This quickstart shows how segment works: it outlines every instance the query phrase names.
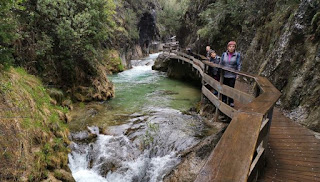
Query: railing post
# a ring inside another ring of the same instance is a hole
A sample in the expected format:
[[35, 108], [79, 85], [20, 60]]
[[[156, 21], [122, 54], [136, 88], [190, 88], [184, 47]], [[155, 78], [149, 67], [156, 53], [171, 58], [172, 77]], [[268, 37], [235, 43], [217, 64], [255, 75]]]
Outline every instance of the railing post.
[[269, 111], [267, 115], [268, 120], [269, 118], [268, 126], [268, 130], [267, 134], [268, 133], [265, 138], [263, 142], [263, 146], [266, 150], [267, 148], [270, 130], [271, 125], [272, 121], [274, 106], [269, 110]]
[[[224, 76], [223, 78], [224, 74], [224, 70], [222, 69], [220, 69], [220, 84], [222, 85], [224, 80]], [[216, 107], [215, 116], [215, 121], [218, 121], [219, 115], [219, 111], [218, 107]], [[217, 96], [219, 100], [222, 100], [222, 95], [220, 91], [218, 90], [217, 89], [218, 95], [219, 96]]]

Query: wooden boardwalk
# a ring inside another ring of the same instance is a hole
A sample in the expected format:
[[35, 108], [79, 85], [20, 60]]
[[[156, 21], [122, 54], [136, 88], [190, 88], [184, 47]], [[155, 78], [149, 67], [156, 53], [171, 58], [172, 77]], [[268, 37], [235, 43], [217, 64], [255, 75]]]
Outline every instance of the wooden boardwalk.
[[[273, 117], [270, 129], [268, 146], [266, 160], [266, 166], [258, 181], [261, 182], [276, 182], [281, 181], [285, 182], [290, 181], [320, 181], [320, 139], [317, 139], [314, 132], [296, 123], [283, 115], [279, 108], [274, 108]], [[238, 81], [235, 86], [239, 90], [249, 93], [250, 89], [248, 85]], [[237, 109], [242, 104], [236, 101], [235, 101]]]
[[[193, 69], [201, 76], [203, 85], [202, 90], [203, 97], [205, 97], [215, 105], [216, 109], [216, 117], [221, 112], [232, 119], [224, 134], [210, 155], [207, 161], [196, 178], [195, 182], [220, 181], [258, 181], [262, 182], [295, 181], [320, 181], [320, 140], [316, 138], [314, 132], [294, 122], [287, 118], [274, 106], [281, 94], [272, 84], [268, 79], [260, 76], [233, 70], [205, 61], [198, 60], [193, 57], [180, 52], [173, 48], [169, 45], [166, 54], [172, 59], [191, 64]], [[224, 71], [229, 71], [234, 73], [254, 80], [257, 84], [253, 92], [254, 97], [247, 94], [249, 88], [247, 85], [237, 82], [235, 88], [231, 88], [223, 85], [223, 78], [219, 82], [210, 77], [206, 72], [208, 66], [222, 69], [220, 79]], [[236, 103], [236, 107], [232, 108], [221, 101], [221, 94], [235, 99]], [[218, 96], [214, 95], [207, 86], [211, 87], [218, 91]], [[266, 166], [262, 165], [266, 162]]]
[[269, 140], [266, 161], [267, 164], [264, 173], [258, 181], [263, 182], [267, 182], [272, 181], [276, 182], [281, 181], [320, 181], [320, 140], [316, 138], [314, 133], [310, 130], [294, 122], [287, 118], [276, 108], [274, 111], [273, 119], [270, 130]]

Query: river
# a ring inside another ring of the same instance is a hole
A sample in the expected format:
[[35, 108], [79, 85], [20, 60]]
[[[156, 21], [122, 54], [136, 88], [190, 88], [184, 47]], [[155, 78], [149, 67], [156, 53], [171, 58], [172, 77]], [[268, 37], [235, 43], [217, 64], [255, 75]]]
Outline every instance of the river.
[[180, 153], [191, 148], [200, 142], [202, 138], [210, 133], [210, 130], [204, 125], [201, 117], [195, 113], [187, 112], [191, 107], [195, 107], [200, 100], [200, 89], [192, 85], [180, 81], [169, 79], [165, 74], [151, 69], [152, 66], [159, 53], [157, 53], [140, 60], [132, 60], [133, 68], [109, 77], [114, 84], [116, 89], [116, 97], [106, 102], [94, 102], [86, 104], [81, 103], [77, 105], [73, 115], [73, 120], [70, 125], [72, 136], [71, 152], [69, 155], [69, 165], [73, 176], [77, 182], [115, 182], [146, 181], [155, 182], [162, 181], [165, 176], [181, 162]]

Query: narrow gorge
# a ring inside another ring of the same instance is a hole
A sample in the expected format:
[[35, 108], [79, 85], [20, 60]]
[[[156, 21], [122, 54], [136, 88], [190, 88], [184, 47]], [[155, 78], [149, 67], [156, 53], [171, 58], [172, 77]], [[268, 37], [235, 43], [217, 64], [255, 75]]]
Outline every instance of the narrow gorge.
[[[213, 122], [214, 106], [201, 101], [202, 78], [187, 64], [171, 61], [162, 53], [164, 44], [175, 39], [180, 51], [187, 53], [187, 49], [198, 55], [206, 55], [205, 48], [209, 44], [220, 56], [226, 49], [227, 42], [233, 40], [237, 42], [237, 51], [241, 52], [242, 71], [267, 77], [282, 94], [276, 105], [288, 117], [303, 126], [316, 132], [320, 132], [320, 0], [258, 0], [254, 1], [234, 0], [129, 0], [63, 1], [41, 0], [3, 0], [0, 5], [0, 181], [74, 181], [85, 182], [89, 181], [116, 182], [139, 181], [143, 182], [174, 181], [194, 181], [229, 123]], [[251, 80], [239, 79], [243, 84], [253, 84]]]

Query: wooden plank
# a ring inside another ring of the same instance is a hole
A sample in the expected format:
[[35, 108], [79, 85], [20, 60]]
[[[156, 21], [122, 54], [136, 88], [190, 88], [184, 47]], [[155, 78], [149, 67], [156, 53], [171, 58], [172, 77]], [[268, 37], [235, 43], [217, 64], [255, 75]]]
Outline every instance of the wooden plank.
[[171, 59], [183, 60], [183, 61], [187, 62], [192, 65], [193, 64], [192, 61], [186, 58], [176, 55], [170, 55]]
[[293, 156], [282, 154], [277, 154], [273, 157], [277, 159], [297, 161], [301, 161], [313, 163], [318, 163], [319, 165], [320, 161], [320, 156], [316, 157], [304, 156], [299, 155], [301, 156], [293, 155]]
[[240, 113], [235, 116], [217, 145], [199, 174], [198, 175], [195, 181], [197, 182], [216, 181], [236, 181], [238, 182], [247, 181], [248, 176], [255, 149], [257, 136], [258, 137], [263, 117], [260, 115], [255, 115], [244, 113]]
[[290, 179], [285, 180], [281, 178], [277, 179], [277, 177], [273, 176], [266, 175], [266, 178], [267, 180], [264, 179], [262, 182], [268, 182], [266, 181], [275, 182], [285, 182], [283, 181], [288, 182], [298, 182], [295, 180], [288, 180]]
[[295, 132], [297, 134], [301, 133], [300, 134], [300, 135], [305, 134], [314, 134], [310, 132], [311, 131], [305, 130], [301, 127], [299, 128], [294, 127], [290, 127], [282, 128], [284, 127], [279, 128], [281, 127], [276, 128], [272, 127], [272, 131], [277, 132], [281, 131], [280, 132], [284, 131], [289, 133], [290, 132]]
[[295, 174], [301, 176], [308, 176], [313, 177], [320, 178], [320, 173], [308, 172], [299, 171], [295, 171], [283, 169], [278, 169], [278, 173], [281, 173], [279, 174], [284, 173], [289, 174], [289, 173], [291, 174]]
[[277, 140], [274, 140], [278, 143], [286, 143], [290, 144], [294, 143], [298, 144], [303, 143], [307, 143], [311, 145], [312, 145], [316, 144], [320, 146], [320, 141], [315, 138], [310, 138], [306, 140], [306, 138], [301, 138], [295, 137], [297, 138], [292, 139], [294, 138], [277, 138]]
[[240, 71], [238, 71], [234, 69], [228, 68], [218, 64], [215, 64], [211, 62], [207, 61], [203, 61], [203, 63], [211, 67], [214, 67], [222, 69], [236, 74], [247, 77], [251, 78], [255, 78], [257, 75], [252, 74]]
[[299, 166], [294, 165], [286, 164], [277, 163], [276, 166], [273, 167], [277, 169], [289, 170], [296, 171], [305, 172], [309, 172], [320, 173], [320, 168], [316, 167]]
[[203, 72], [201, 68], [197, 65], [193, 64], [193, 67], [197, 70], [198, 70], [201, 76], [203, 76]]
[[275, 179], [280, 180], [287, 181], [292, 180], [301, 182], [302, 181], [317, 181], [318, 179], [317, 177], [307, 176], [303, 176], [292, 173], [282, 173], [278, 171], [275, 172], [269, 171], [264, 175], [267, 175]]
[[180, 52], [177, 52], [177, 55], [187, 58], [191, 60], [195, 57], [191, 57], [193, 56]]
[[263, 92], [273, 93], [278, 95], [282, 95], [281, 94], [273, 85], [267, 78], [260, 76], [256, 76], [255, 78], [256, 82], [259, 86], [262, 91], [263, 89]]
[[[274, 136], [278, 135], [289, 136], [295, 135], [300, 137], [306, 136], [307, 137], [314, 136], [312, 137], [316, 136], [308, 131], [301, 130], [295, 129], [297, 130], [291, 129], [284, 130], [284, 129], [279, 130], [281, 129], [276, 129], [272, 128], [270, 131], [271, 136], [272, 135], [276, 135]], [[314, 138], [314, 139], [318, 141], [318, 139]]]
[[315, 135], [309, 131], [307, 130], [303, 130], [302, 126], [299, 131], [299, 127], [295, 128], [297, 127], [282, 127], [280, 128], [270, 127], [270, 131], [276, 134], [277, 133], [281, 132], [285, 133], [282, 135], [286, 136], [292, 134], [294, 134], [290, 136], [312, 136], [314, 137]]
[[224, 95], [225, 95], [234, 99], [244, 104], [246, 104], [250, 102], [254, 99], [254, 96], [248, 94], [244, 92], [238, 90], [234, 88], [224, 85], [222, 85], [216, 80], [207, 74], [205, 72], [203, 75], [203, 80], [216, 90]]
[[263, 141], [268, 134], [269, 129], [268, 125], [269, 123], [269, 119], [264, 119], [260, 129], [259, 138], [258, 136], [257, 143], [258, 145]]
[[318, 145], [314, 146], [310, 145], [295, 145], [297, 146], [292, 145], [278, 144], [280, 145], [276, 144], [278, 145], [273, 144], [272, 147], [273, 150], [279, 149], [286, 150], [284, 149], [290, 150], [288, 149], [295, 150], [320, 150], [320, 147]]
[[[251, 167], [250, 171], [251, 171], [248, 178], [248, 181], [255, 181], [257, 177], [259, 177], [261, 175], [261, 171], [263, 171], [263, 167], [264, 169], [266, 163], [265, 162], [266, 151], [267, 150], [263, 149], [261, 150], [260, 150], [258, 154], [259, 158], [258, 157], [257, 163], [254, 165], [254, 161], [255, 162], [257, 158], [257, 156], [254, 160], [251, 165]], [[254, 166], [253, 165], [256, 167], [252, 168]], [[261, 152], [262, 150], [262, 154]]]
[[294, 128], [296, 127], [303, 128], [303, 126], [293, 123], [283, 122], [275, 122], [277, 123], [273, 123], [272, 127], [277, 128], [291, 127]]
[[313, 136], [314, 138], [314, 134], [313, 134], [309, 132], [303, 131], [303, 130], [298, 133], [296, 131], [288, 130], [277, 130], [271, 129], [270, 131], [270, 135], [273, 135], [270, 137], [275, 136], [289, 136], [293, 135], [302, 136]]
[[318, 140], [316, 139], [315, 139], [314, 135], [287, 135], [289, 134], [285, 135], [280, 135], [281, 134], [277, 135], [273, 135], [269, 137], [275, 140], [280, 139], [298, 139], [311, 140], [309, 139], [314, 140]]
[[228, 116], [228, 117], [233, 118], [234, 116], [237, 112], [238, 111], [233, 108], [229, 106], [221, 101], [209, 90], [204, 86], [202, 88], [202, 92], [215, 106], [216, 107], [222, 112]]
[[272, 157], [285, 158], [294, 158], [296, 157], [298, 159], [303, 159], [301, 158], [308, 159], [313, 159], [319, 161], [320, 161], [320, 155], [316, 155], [318, 154], [317, 153], [319, 154], [319, 152], [313, 153], [309, 152], [310, 153], [301, 152], [303, 151], [299, 152], [291, 152], [281, 151], [277, 151], [277, 153], [272, 153]]
[[239, 111], [248, 112], [253, 112], [263, 114], [263, 115], [267, 113], [275, 104], [278, 99], [281, 96], [273, 93], [265, 93], [263, 94], [262, 94], [256, 98], [251, 102], [246, 105], [239, 108]]
[[200, 70], [204, 70], [204, 66], [203, 62], [200, 61], [200, 60], [193, 58], [193, 60], [192, 61], [198, 65], [200, 65], [198, 66], [202, 69]]
[[304, 167], [317, 168], [320, 170], [320, 163], [306, 161], [302, 161], [294, 160], [286, 159], [276, 158], [276, 159], [279, 164], [286, 165], [291, 165]]
[[[287, 128], [281, 127], [273, 127], [273, 130], [279, 130], [292, 131], [306, 131], [310, 133], [312, 133], [310, 131], [301, 126], [302, 127], [288, 127], [290, 128], [286, 127]], [[296, 132], [298, 133], [300, 132]]]
[[281, 138], [283, 139], [273, 139], [269, 141], [271, 147], [272, 146], [283, 145], [294, 146], [298, 145], [302, 146], [307, 145], [307, 146], [320, 147], [320, 142], [315, 139], [309, 139], [309, 140], [297, 138], [291, 139], [285, 139]]
[[265, 151], [265, 149], [263, 148], [260, 150], [259, 151], [257, 155], [254, 159], [251, 165], [249, 175], [251, 174], [251, 173], [254, 169], [259, 160], [262, 160], [262, 158], [261, 158], [263, 154]]
[[306, 150], [308, 151], [304, 150], [300, 150], [294, 149], [295, 150], [283, 149], [272, 149], [271, 151], [273, 155], [280, 154], [284, 154], [291, 155], [298, 154], [296, 155], [301, 154], [308, 156], [318, 156], [320, 155], [318, 151], [312, 150], [314, 151]]
[[208, 60], [208, 58], [200, 54], [195, 53], [193, 54], [199, 57], [203, 60]]

